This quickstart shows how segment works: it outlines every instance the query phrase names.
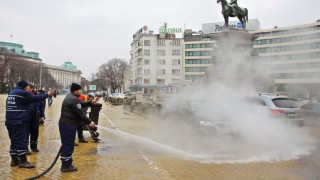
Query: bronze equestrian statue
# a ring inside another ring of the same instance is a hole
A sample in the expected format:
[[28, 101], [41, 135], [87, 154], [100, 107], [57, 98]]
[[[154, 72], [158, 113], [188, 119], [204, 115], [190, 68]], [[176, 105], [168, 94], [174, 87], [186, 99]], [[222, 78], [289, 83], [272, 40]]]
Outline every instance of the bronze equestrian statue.
[[246, 24], [248, 21], [248, 11], [246, 8], [242, 8], [237, 5], [237, 0], [231, 0], [230, 4], [226, 1], [228, 0], [217, 0], [217, 3], [219, 3], [221, 2], [222, 9], [222, 13], [224, 17], [225, 21], [225, 27], [228, 27], [229, 19], [229, 17], [238, 17], [238, 18], [242, 24], [244, 29], [246, 28]]

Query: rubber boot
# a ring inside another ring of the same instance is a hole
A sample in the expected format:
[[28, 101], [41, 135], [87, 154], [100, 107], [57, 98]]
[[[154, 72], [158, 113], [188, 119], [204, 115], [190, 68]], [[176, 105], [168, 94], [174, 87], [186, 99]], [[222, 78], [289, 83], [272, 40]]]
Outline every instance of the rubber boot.
[[74, 166], [71, 164], [70, 165], [62, 164], [61, 169], [62, 172], [70, 172], [77, 171], [78, 168]]
[[35, 148], [30, 149], [34, 152], [39, 152], [39, 149]]
[[20, 161], [19, 162], [19, 168], [34, 168], [35, 166], [31, 164], [27, 161], [26, 155], [25, 154], [20, 156], [19, 157]]
[[15, 166], [19, 165], [19, 160], [17, 155], [11, 155], [11, 160], [12, 160], [11, 162], [11, 166]]
[[87, 141], [82, 137], [80, 138], [79, 138], [78, 142], [81, 143], [88, 143], [88, 141]]
[[30, 145], [31, 151], [35, 152], [39, 152], [39, 149], [37, 148], [37, 144], [32, 144]]

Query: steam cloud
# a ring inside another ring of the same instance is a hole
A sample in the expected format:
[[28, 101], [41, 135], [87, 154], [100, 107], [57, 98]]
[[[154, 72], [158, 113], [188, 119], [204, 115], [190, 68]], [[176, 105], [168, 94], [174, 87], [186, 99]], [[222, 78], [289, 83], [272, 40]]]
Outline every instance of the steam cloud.
[[272, 81], [265, 72], [258, 64], [258, 60], [251, 57], [252, 45], [247, 43], [252, 41], [249, 37], [241, 32], [238, 33], [228, 32], [222, 38], [217, 40], [219, 47], [215, 49], [215, 65], [209, 72], [209, 77], [191, 90], [186, 90], [167, 103], [165, 111], [169, 112], [175, 109], [179, 106], [179, 102], [190, 99], [200, 99], [213, 102], [218, 105], [219, 109], [218, 113], [215, 107], [207, 107], [211, 113], [212, 118], [222, 118], [233, 122], [236, 126], [236, 131], [233, 135], [229, 134], [218, 134], [206, 137], [195, 133], [194, 127], [184, 122], [183, 117], [177, 117], [173, 120], [158, 119], [159, 126], [155, 129], [152, 129], [146, 136], [151, 138], [156, 141], [181, 150], [192, 156], [180, 155], [185, 158], [210, 163], [231, 162], [229, 163], [241, 162], [273, 161], [295, 159], [304, 155], [308, 155], [315, 146], [315, 140], [310, 136], [305, 128], [300, 128], [295, 125], [270, 117], [268, 112], [265, 108], [250, 104], [243, 99], [250, 93], [255, 92], [273, 92], [273, 86]]

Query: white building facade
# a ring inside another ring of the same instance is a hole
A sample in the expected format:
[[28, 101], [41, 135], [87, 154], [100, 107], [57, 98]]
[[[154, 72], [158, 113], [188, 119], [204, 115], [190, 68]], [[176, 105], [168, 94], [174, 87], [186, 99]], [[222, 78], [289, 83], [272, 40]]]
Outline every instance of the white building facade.
[[151, 32], [147, 33], [142, 33], [136, 37], [133, 41], [131, 45], [131, 57], [130, 64], [131, 62], [132, 80], [132, 91], [142, 91], [145, 93], [151, 93], [156, 91], [157, 87], [162, 87], [166, 88], [179, 85], [183, 79], [182, 59], [183, 57], [183, 38], [175, 38], [175, 34], [167, 34], [163, 36], [158, 34], [154, 34]]
[[57, 66], [50, 65], [46, 64], [43, 64], [44, 68], [47, 68], [49, 73], [52, 75], [57, 82], [57, 83], [62, 85], [64, 89], [70, 88], [70, 87], [72, 83], [76, 83], [81, 84], [81, 76], [82, 72], [80, 70], [64, 68]]
[[261, 64], [263, 66], [268, 70], [269, 75], [273, 78], [278, 91], [290, 93], [291, 96], [305, 98], [315, 98], [320, 99], [320, 20], [319, 22], [295, 26], [254, 31], [250, 32], [258, 35], [259, 37], [254, 43], [254, 47], [259, 55]]

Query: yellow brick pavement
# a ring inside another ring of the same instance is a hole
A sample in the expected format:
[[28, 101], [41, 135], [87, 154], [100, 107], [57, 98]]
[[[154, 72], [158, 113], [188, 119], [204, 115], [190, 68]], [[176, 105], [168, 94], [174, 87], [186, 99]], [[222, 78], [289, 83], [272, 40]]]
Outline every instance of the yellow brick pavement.
[[[136, 143], [132, 143], [131, 140], [102, 129], [98, 129], [102, 142], [100, 143], [94, 143], [89, 137], [89, 133], [85, 133], [86, 139], [90, 141], [88, 144], [80, 144], [75, 148], [74, 157], [74, 165], [80, 169], [76, 172], [70, 173], [60, 173], [61, 162], [59, 160], [52, 170], [40, 179], [63, 179], [67, 180], [76, 179], [128, 179], [132, 180], [149, 179], [217, 179], [221, 180], [240, 179], [250, 180], [251, 179], [285, 179], [289, 180], [300, 179], [319, 179], [320, 175], [319, 154], [319, 149], [315, 150], [311, 156], [303, 157], [297, 160], [274, 162], [246, 163], [203, 163], [181, 159], [168, 153], [163, 153], [151, 148], [145, 147], [141, 147]], [[54, 98], [53, 107], [46, 107], [46, 114], [47, 118], [45, 124], [40, 127], [39, 148], [41, 152], [28, 156], [29, 161], [35, 164], [37, 168], [31, 169], [23, 169], [16, 167], [10, 167], [10, 158], [8, 154], [10, 142], [4, 125], [5, 101], [6, 96], [0, 94], [0, 179], [22, 179], [36, 175], [42, 172], [51, 165], [60, 146], [60, 138], [58, 128], [58, 121], [60, 113], [61, 102], [65, 96], [60, 96]], [[103, 103], [102, 113], [106, 114], [115, 125], [123, 131], [140, 136], [144, 136], [144, 129], [151, 126], [155, 126], [154, 121], [123, 109], [122, 106], [112, 106], [106, 103]], [[99, 125], [106, 127], [110, 127], [113, 125], [100, 114]], [[319, 138], [318, 128], [313, 130], [316, 137]]]

